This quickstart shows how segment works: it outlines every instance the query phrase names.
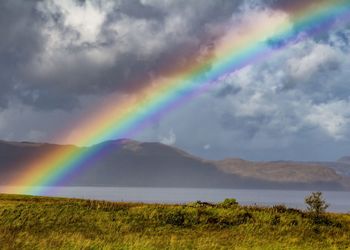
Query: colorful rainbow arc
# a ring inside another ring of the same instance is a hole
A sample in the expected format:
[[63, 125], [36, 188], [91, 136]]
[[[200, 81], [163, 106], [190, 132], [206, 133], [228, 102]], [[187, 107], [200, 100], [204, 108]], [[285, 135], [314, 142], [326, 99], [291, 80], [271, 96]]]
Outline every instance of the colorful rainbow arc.
[[[241, 68], [250, 63], [264, 58], [278, 49], [283, 48], [289, 44], [298, 40], [300, 33], [311, 35], [322, 31], [327, 27], [332, 27], [334, 20], [347, 20], [350, 13], [350, 5], [348, 1], [338, 0], [340, 1], [322, 1], [316, 4], [306, 4], [292, 11], [293, 21], [293, 27], [288, 20], [272, 25], [268, 23], [261, 23], [255, 27], [241, 27], [246, 31], [234, 40], [229, 39], [219, 46], [216, 54], [199, 63], [194, 60], [190, 61], [183, 70], [175, 71], [166, 79], [162, 78], [155, 81], [143, 88], [138, 90], [132, 98], [119, 101], [112, 100], [95, 115], [77, 125], [81, 133], [73, 138], [78, 145], [90, 145], [115, 138], [126, 137], [144, 126], [149, 118], [181, 103], [192, 96], [206, 90], [209, 85], [227, 73]], [[48, 188], [64, 178], [71, 173], [79, 169], [88, 161], [100, 152], [105, 147], [104, 143], [86, 150], [78, 150], [73, 147], [66, 147], [55, 150], [43, 156], [38, 160], [29, 164], [24, 172], [13, 180], [1, 191], [6, 193], [43, 194]]]

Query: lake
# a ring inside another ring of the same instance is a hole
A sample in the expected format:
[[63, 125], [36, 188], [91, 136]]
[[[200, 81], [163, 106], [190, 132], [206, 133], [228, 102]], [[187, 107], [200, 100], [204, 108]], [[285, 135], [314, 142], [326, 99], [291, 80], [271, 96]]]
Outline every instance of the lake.
[[[310, 194], [311, 191], [275, 190], [236, 189], [225, 189], [171, 188], [115, 187], [56, 187], [51, 189], [45, 195], [49, 196], [91, 199], [132, 202], [159, 203], [186, 203], [196, 201], [218, 202], [228, 198], [236, 198], [239, 203], [245, 205], [251, 205], [255, 204], [259, 205], [270, 206], [277, 204], [284, 204], [289, 207], [305, 209], [304, 201], [304, 197]], [[323, 194], [326, 200], [330, 205], [328, 211], [339, 212], [350, 212], [350, 192], [336, 191], [324, 191]]]

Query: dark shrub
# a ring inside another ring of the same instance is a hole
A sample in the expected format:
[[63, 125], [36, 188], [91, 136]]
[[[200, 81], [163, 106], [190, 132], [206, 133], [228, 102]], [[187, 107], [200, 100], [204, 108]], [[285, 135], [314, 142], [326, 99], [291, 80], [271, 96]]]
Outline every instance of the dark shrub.
[[275, 215], [272, 219], [271, 221], [271, 225], [276, 225], [280, 224], [280, 216], [279, 215]]
[[285, 213], [287, 211], [287, 207], [285, 205], [281, 204], [280, 205], [276, 205], [272, 207], [273, 210], [279, 213]]
[[314, 233], [316, 234], [320, 234], [320, 228], [318, 227], [314, 227], [313, 230]]
[[207, 223], [210, 224], [218, 224], [219, 223], [219, 219], [215, 216], [209, 216], [207, 219]]
[[253, 218], [253, 215], [252, 214], [248, 212], [243, 212], [245, 213], [238, 214], [236, 218], [235, 219], [235, 224], [237, 224], [238, 225], [247, 223], [249, 220]]
[[321, 214], [324, 213], [329, 206], [324, 199], [321, 192], [314, 192], [309, 195], [310, 196], [305, 197], [305, 202], [307, 206], [308, 211], [315, 214], [316, 216]]
[[236, 207], [238, 204], [237, 200], [233, 198], [228, 198], [223, 201], [224, 202], [218, 203], [218, 207], [227, 208], [229, 208]]
[[318, 216], [312, 215], [311, 220], [312, 218], [312, 222], [316, 225], [320, 225], [329, 227], [333, 227], [342, 228], [343, 226], [343, 224], [338, 221], [334, 220], [331, 219], [324, 215], [316, 215]]
[[185, 219], [185, 218], [184, 214], [180, 211], [174, 211], [167, 213], [165, 216], [165, 223], [168, 224], [176, 226], [180, 226], [184, 225]]
[[234, 221], [233, 223], [232, 219], [228, 218], [221, 218], [219, 222], [219, 224], [221, 227], [225, 227], [229, 226], [234, 225]]
[[312, 220], [314, 224], [318, 225], [322, 225], [329, 226], [333, 225], [333, 223], [330, 219], [325, 216], [319, 215], [315, 215], [317, 216], [312, 216]]
[[214, 207], [215, 205], [211, 203], [205, 202], [203, 202], [199, 200], [195, 202], [193, 202], [188, 204], [188, 206], [193, 207], [200, 207], [198, 208], [203, 207]]
[[292, 208], [287, 208], [287, 212], [290, 213], [291, 213], [294, 214], [292, 213], [297, 214], [303, 214], [303, 213], [300, 209]]
[[291, 226], [297, 226], [298, 225], [298, 221], [295, 219], [293, 219], [290, 223]]

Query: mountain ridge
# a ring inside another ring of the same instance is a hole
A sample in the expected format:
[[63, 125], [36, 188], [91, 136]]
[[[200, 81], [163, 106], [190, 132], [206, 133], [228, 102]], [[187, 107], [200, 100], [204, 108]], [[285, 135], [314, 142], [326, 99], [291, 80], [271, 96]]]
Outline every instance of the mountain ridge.
[[64, 145], [45, 143], [0, 141], [0, 185], [5, 185], [25, 170], [28, 163], [56, 149], [64, 147], [74, 147], [78, 150], [84, 151], [96, 147], [103, 148], [103, 152], [92, 161], [87, 161], [77, 172], [73, 172], [57, 185], [80, 186], [126, 186], [171, 187], [226, 188], [299, 189], [350, 190], [350, 180], [345, 171], [336, 170], [341, 165], [347, 171], [348, 164], [335, 162], [331, 164], [319, 162], [296, 162], [290, 161], [256, 162], [235, 158], [220, 160], [216, 161], [203, 159], [178, 148], [156, 142], [143, 142], [127, 139], [120, 139], [104, 142], [88, 147], [80, 147], [72, 145]]

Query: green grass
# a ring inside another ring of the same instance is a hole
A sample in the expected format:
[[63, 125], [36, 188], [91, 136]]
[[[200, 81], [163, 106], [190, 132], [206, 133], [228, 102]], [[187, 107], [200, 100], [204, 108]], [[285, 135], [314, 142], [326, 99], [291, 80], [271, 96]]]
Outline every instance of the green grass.
[[254, 207], [247, 207], [231, 204], [216, 205], [197, 203], [182, 205], [162, 205], [156, 204], [122, 203], [73, 199], [39, 197], [15, 195], [0, 195], [0, 249], [7, 249], [350, 249], [350, 215], [329, 213], [317, 218], [311, 214], [294, 209], [289, 209], [283, 206], [276, 206], [272, 208]]

